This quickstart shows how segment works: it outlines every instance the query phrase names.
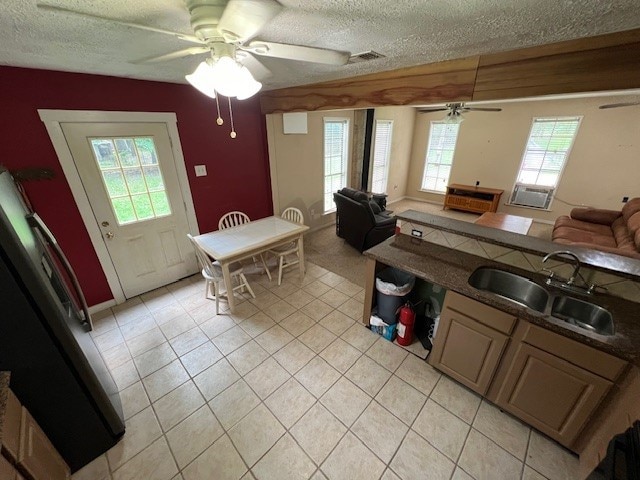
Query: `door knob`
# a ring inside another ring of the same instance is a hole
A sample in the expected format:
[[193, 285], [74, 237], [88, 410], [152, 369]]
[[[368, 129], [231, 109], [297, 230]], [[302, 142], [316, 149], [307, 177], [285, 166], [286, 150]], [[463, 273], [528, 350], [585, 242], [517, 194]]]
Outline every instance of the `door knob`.
[[112, 232], [107, 232], [106, 234], [105, 232], [105, 237], [109, 239], [112, 239], [114, 237], [114, 233]]
[[104, 221], [100, 224], [104, 227], [106, 227], [110, 225], [108, 221]]

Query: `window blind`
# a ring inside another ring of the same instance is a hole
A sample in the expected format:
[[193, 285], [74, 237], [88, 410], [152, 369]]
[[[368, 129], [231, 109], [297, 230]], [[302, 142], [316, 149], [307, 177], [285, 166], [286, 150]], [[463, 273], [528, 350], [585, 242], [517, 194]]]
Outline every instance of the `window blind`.
[[460, 125], [458, 124], [443, 122], [431, 122], [430, 128], [429, 139], [425, 162], [425, 168], [422, 183], [422, 189], [432, 191], [441, 192], [445, 192], [448, 184]]
[[372, 166], [372, 177], [370, 190], [375, 193], [386, 193], [387, 185], [391, 146], [391, 141], [393, 125], [393, 121], [389, 120], [376, 120], [374, 143], [374, 152]]
[[347, 178], [348, 142], [348, 119], [325, 119], [324, 126], [324, 212], [332, 211], [335, 207], [333, 201], [333, 193], [346, 186]]
[[543, 186], [556, 187], [572, 146], [580, 124], [581, 117], [566, 117], [564, 118], [534, 118], [517, 179], [517, 183]]

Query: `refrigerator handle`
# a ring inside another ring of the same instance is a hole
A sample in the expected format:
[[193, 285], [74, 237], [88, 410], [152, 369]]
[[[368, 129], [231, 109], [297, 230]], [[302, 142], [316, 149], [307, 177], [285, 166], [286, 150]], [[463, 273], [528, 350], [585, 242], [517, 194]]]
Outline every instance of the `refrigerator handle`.
[[80, 302], [80, 307], [84, 316], [83, 324], [88, 326], [89, 330], [93, 330], [93, 326], [84, 295], [77, 278], [69, 262], [52, 233], [44, 223], [37, 213], [31, 213], [25, 216], [30, 226], [38, 230], [49, 244], [59, 260], [63, 268], [70, 279], [76, 296]]

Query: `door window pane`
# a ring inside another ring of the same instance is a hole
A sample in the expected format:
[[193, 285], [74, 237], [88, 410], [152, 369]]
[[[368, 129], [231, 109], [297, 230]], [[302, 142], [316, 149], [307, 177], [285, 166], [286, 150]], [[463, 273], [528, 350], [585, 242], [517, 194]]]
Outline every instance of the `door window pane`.
[[348, 119], [325, 119], [324, 124], [324, 209], [325, 213], [335, 208], [332, 195], [336, 191], [346, 186], [348, 155], [348, 130], [349, 126]]
[[98, 166], [117, 221], [119, 225], [170, 215], [171, 209], [158, 159], [153, 137], [133, 137], [131, 138], [90, 138], [91, 145], [95, 160]]

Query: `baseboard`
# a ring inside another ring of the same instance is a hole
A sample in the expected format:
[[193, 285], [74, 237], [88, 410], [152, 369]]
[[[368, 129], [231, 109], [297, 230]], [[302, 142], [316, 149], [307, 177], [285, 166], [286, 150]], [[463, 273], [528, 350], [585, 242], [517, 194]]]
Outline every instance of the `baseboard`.
[[444, 202], [440, 202], [431, 200], [427, 200], [420, 198], [408, 196], [404, 196], [403, 199], [415, 201], [425, 203], [442, 206], [444, 205]]
[[391, 205], [397, 202], [407, 199], [407, 197], [406, 196], [402, 196], [396, 199], [387, 201], [387, 205]]
[[88, 310], [90, 314], [94, 314], [101, 311], [114, 306], [118, 304], [117, 303], [115, 299], [113, 299], [88, 307]]

